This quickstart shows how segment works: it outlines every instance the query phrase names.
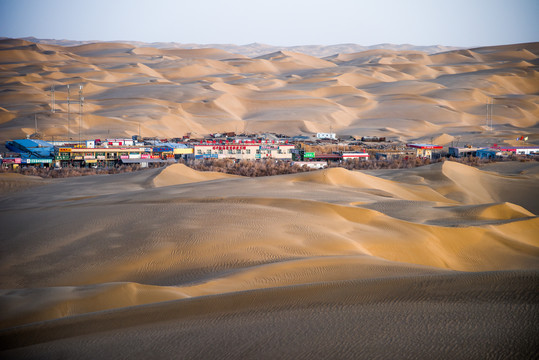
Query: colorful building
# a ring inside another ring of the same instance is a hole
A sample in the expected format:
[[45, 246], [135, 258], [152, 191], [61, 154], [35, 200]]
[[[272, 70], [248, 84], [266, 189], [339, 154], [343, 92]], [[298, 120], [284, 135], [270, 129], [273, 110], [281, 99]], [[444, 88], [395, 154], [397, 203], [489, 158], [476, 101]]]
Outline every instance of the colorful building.
[[223, 144], [215, 143], [202, 143], [193, 145], [194, 158], [197, 159], [211, 158], [218, 159], [231, 158], [233, 159], [244, 160], [269, 159], [292, 160], [292, 151], [296, 145], [289, 144], [247, 143], [227, 143]]
[[431, 144], [407, 144], [407, 146], [416, 150], [416, 156], [422, 158], [428, 158], [432, 159], [433, 155], [433, 150], [442, 149], [443, 149], [443, 146]]

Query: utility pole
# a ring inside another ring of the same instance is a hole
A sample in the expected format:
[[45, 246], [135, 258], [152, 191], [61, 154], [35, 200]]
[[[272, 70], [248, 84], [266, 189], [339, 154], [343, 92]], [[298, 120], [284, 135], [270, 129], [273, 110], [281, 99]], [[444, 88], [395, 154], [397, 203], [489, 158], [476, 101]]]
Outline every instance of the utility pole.
[[493, 118], [494, 99], [491, 99], [487, 98], [486, 107], [486, 129], [492, 131], [493, 127], [493, 121], [492, 116]]
[[70, 87], [68, 83], [67, 85], [67, 140], [69, 140], [70, 132]]
[[490, 129], [492, 132], [493, 128], [493, 116], [494, 102], [494, 98], [491, 99], [490, 114]]
[[79, 86], [79, 146], [81, 143], [81, 129], [83, 117], [83, 105], [84, 97], [82, 96], [82, 92], [83, 86], [81, 83]]
[[35, 127], [35, 133], [37, 136], [37, 115], [38, 114], [34, 113]]
[[55, 92], [54, 85], [51, 85], [51, 112], [54, 113], [55, 113]]

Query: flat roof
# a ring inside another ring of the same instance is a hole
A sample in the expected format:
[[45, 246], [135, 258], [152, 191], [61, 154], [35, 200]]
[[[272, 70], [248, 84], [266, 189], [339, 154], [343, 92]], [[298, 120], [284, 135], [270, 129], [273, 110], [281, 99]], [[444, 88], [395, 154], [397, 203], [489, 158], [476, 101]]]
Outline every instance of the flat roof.
[[432, 144], [407, 144], [408, 147], [424, 149], [442, 149], [443, 147], [443, 146]]
[[539, 149], [539, 146], [526, 146], [508, 147], [502, 147], [496, 146], [498, 147], [491, 147], [491, 149], [494, 149], [504, 151], [512, 151], [530, 149]]

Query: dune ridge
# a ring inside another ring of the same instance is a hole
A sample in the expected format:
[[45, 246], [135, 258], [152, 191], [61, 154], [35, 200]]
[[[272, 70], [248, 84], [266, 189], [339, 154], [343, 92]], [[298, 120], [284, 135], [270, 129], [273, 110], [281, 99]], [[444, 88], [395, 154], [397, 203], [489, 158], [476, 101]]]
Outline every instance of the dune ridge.
[[[537, 345], [533, 319], [529, 314], [537, 309], [534, 282], [538, 272], [498, 272], [461, 275], [457, 274], [337, 282], [268, 289], [158, 303], [113, 311], [99, 312], [13, 328], [0, 333], [5, 356], [15, 357], [40, 355], [52, 358], [61, 354], [77, 355], [84, 359], [103, 353], [116, 358], [150, 352], [158, 357], [168, 357], [172, 354], [188, 357], [232, 356], [245, 358], [278, 357], [312, 358], [313, 354], [323, 357], [339, 354], [342, 358], [368, 358], [373, 356], [416, 357], [429, 352], [439, 358], [464, 356], [478, 358], [491, 351], [503, 356], [533, 356]], [[335, 344], [328, 344], [328, 332], [338, 339]], [[152, 346], [147, 345], [142, 339], [152, 339]], [[211, 339], [217, 342], [216, 346], [207, 346]], [[407, 338], [398, 334], [405, 330]], [[438, 294], [449, 294], [442, 299]]]
[[[4, 326], [83, 313], [168, 300], [319, 282], [393, 276], [411, 276], [453, 271], [473, 272], [538, 268], [539, 249], [535, 235], [539, 229], [539, 221], [535, 215], [524, 207], [538, 190], [535, 174], [506, 175], [483, 171], [460, 164], [447, 162], [403, 171], [377, 171], [366, 173], [335, 168], [312, 172], [254, 179], [193, 170], [180, 164], [133, 174], [52, 181], [2, 196], [0, 204], [5, 213], [1, 220], [7, 240], [1, 266], [2, 304], [11, 310], [4, 315]], [[19, 216], [29, 216], [37, 223], [46, 224], [46, 231], [39, 227], [20, 229]], [[464, 180], [483, 184], [482, 193], [473, 187], [464, 190], [459, 184]], [[501, 191], [499, 185], [514, 182], [514, 191]], [[92, 226], [81, 226], [84, 218], [92, 218]], [[43, 258], [56, 265], [44, 266]], [[533, 192], [516, 196], [527, 188]]]
[[[145, 343], [157, 344], [159, 357], [182, 356], [261, 358], [265, 356], [313, 358], [312, 350], [345, 358], [393, 357], [398, 353], [413, 357], [426, 352], [446, 357], [475, 354], [479, 357], [490, 351], [508, 355], [532, 353], [537, 338], [532, 315], [536, 310], [539, 273], [539, 220], [535, 200], [538, 191], [537, 164], [517, 162], [486, 166], [487, 171], [449, 162], [404, 170], [351, 171], [340, 168], [268, 177], [250, 178], [193, 170], [181, 164], [126, 174], [48, 180], [0, 175], [0, 185], [15, 181], [30, 185], [0, 195], [0, 225], [4, 237], [0, 249], [0, 351], [3, 357], [57, 358], [60, 353], [83, 359], [100, 354], [113, 358], [150, 352]], [[208, 338], [223, 339], [223, 345], [207, 347]], [[257, 347], [244, 347], [244, 343], [261, 341]], [[375, 345], [380, 342], [394, 344], [390, 347]], [[417, 335], [425, 339], [418, 348]], [[476, 345], [478, 335], [485, 348]], [[32, 226], [21, 227], [30, 218]], [[462, 187], [464, 180], [475, 185]]]

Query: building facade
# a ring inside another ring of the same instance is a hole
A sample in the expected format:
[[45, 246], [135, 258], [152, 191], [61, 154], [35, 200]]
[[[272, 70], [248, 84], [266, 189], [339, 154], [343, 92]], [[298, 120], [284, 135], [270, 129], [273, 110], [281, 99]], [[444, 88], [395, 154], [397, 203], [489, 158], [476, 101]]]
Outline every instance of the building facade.
[[431, 144], [407, 144], [407, 147], [412, 148], [416, 150], [416, 156], [422, 158], [427, 158], [432, 159], [433, 157], [433, 151], [441, 149], [443, 149], [443, 146]]
[[336, 140], [336, 134], [334, 133], [317, 133], [316, 136], [317, 139], [327, 139]]
[[250, 143], [232, 143], [226, 144], [205, 143], [201, 144], [193, 144], [193, 154], [195, 159], [202, 159], [207, 158], [222, 159], [229, 158], [241, 160], [273, 159], [286, 160], [292, 160], [292, 151], [295, 146], [291, 144], [270, 144], [258, 143], [254, 144]]

